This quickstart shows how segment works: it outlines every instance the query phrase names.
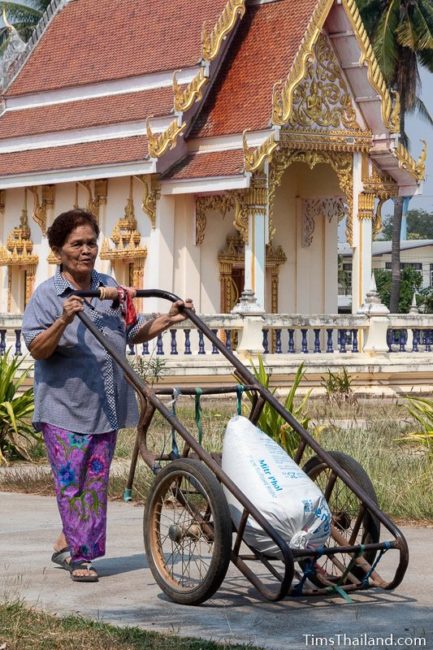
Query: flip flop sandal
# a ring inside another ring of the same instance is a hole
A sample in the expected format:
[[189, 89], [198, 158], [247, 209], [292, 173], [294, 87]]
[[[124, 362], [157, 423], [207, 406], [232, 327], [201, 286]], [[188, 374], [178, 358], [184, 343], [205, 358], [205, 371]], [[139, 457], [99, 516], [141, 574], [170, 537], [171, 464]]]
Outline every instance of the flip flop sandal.
[[[72, 580], [78, 582], [97, 582], [99, 579], [98, 575], [91, 563], [84, 561], [71, 562], [69, 569]], [[92, 574], [84, 575], [74, 575], [75, 570], [85, 570], [92, 571]]]
[[60, 550], [54, 552], [51, 558], [51, 561], [66, 570], [70, 571], [70, 550], [68, 546]]

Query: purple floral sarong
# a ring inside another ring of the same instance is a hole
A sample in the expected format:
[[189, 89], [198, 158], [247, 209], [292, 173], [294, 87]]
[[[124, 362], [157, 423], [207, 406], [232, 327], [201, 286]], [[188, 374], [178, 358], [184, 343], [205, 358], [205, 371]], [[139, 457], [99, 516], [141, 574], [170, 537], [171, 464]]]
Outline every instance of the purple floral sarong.
[[117, 431], [100, 434], [82, 434], [71, 432], [43, 422], [41, 426], [54, 477], [56, 496], [64, 534], [71, 550], [72, 561], [92, 560], [105, 554], [107, 498], [109, 471], [115, 448]]

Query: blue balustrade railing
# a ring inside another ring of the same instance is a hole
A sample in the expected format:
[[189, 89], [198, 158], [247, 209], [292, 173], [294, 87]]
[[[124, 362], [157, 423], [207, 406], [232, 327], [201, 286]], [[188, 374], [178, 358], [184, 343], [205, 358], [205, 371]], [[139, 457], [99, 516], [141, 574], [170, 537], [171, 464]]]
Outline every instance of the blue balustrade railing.
[[359, 353], [360, 332], [368, 328], [368, 318], [362, 315], [356, 315], [314, 316], [310, 317], [298, 315], [293, 316], [287, 315], [268, 315], [264, 317], [266, 324], [263, 329], [263, 354], [310, 354]]
[[[312, 316], [264, 314], [261, 340], [262, 354], [289, 355], [299, 354], [304, 355], [359, 354], [367, 338], [370, 325], [369, 317], [362, 315], [318, 315]], [[206, 339], [202, 333], [192, 328], [190, 322], [186, 321], [157, 336], [155, 340], [138, 345], [128, 345], [127, 355], [155, 355], [168, 357], [195, 356], [205, 357], [220, 354], [216, 346]], [[391, 354], [412, 353], [431, 353], [433, 345], [433, 315], [388, 315], [388, 327], [383, 347]], [[242, 336], [243, 318], [237, 315], [228, 314], [202, 317], [204, 321], [225, 345], [230, 350], [236, 351]], [[26, 354], [27, 350], [21, 332], [21, 316], [0, 315], [0, 356], [10, 349], [14, 355]]]

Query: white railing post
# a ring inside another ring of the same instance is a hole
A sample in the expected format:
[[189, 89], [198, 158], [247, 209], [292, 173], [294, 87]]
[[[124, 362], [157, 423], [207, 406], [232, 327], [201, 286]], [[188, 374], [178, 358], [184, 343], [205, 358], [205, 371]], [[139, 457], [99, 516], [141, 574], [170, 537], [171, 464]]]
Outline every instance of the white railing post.
[[264, 310], [258, 305], [253, 290], [243, 290], [239, 303], [233, 308], [232, 313], [239, 315], [242, 320], [242, 327], [239, 333], [239, 338], [236, 351], [240, 357], [250, 358], [252, 356], [256, 356], [263, 353], [263, 336]]
[[375, 278], [373, 273], [369, 291], [367, 293], [365, 301], [358, 310], [358, 313], [367, 315], [369, 319], [369, 324], [366, 330], [366, 334], [362, 350], [369, 355], [388, 352], [387, 335], [389, 324], [389, 310], [381, 301], [376, 288]]

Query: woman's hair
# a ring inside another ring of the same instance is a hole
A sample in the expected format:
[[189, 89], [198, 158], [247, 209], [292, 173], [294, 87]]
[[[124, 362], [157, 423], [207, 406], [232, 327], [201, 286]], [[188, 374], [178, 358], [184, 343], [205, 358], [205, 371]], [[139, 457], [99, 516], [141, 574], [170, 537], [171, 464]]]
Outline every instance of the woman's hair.
[[90, 225], [94, 231], [97, 238], [100, 232], [99, 226], [93, 214], [85, 210], [78, 208], [76, 208], [62, 213], [56, 217], [53, 223], [48, 229], [47, 233], [48, 237], [48, 241], [51, 248], [61, 248], [72, 231], [79, 226], [84, 225]]

